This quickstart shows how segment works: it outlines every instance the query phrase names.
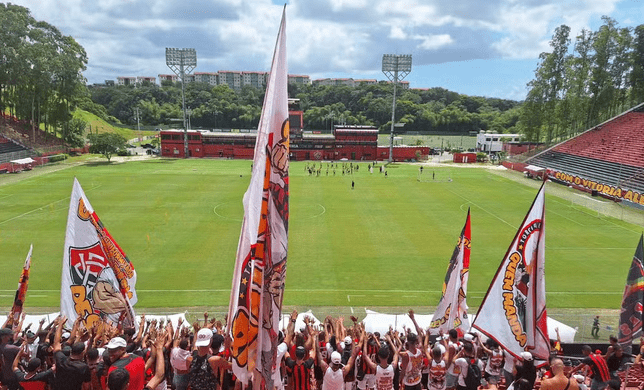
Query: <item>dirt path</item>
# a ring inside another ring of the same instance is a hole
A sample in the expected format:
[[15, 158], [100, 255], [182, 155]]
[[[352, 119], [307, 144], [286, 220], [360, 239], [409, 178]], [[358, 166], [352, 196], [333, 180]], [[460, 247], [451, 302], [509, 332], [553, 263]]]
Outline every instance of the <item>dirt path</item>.
[[[81, 161], [69, 161], [53, 163], [43, 166], [36, 166], [32, 171], [24, 171], [14, 174], [9, 174], [9, 173], [0, 175], [0, 186], [12, 184], [29, 179], [40, 176], [63, 170], [89, 163], [107, 163], [106, 159], [102, 157], [94, 157], [96, 158], [85, 159]], [[157, 157], [144, 154], [140, 155], [130, 156], [113, 156], [111, 159], [111, 164], [118, 164], [130, 161], [139, 161]]]

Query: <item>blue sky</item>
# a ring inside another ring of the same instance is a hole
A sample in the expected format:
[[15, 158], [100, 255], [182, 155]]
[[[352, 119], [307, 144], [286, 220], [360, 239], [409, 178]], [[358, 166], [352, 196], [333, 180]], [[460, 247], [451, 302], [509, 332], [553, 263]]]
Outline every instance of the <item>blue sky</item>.
[[[531, 80], [541, 52], [548, 50], [548, 43], [555, 28], [563, 23], [570, 25], [573, 38], [583, 28], [598, 29], [603, 14], [613, 17], [621, 28], [643, 24], [641, 0], [466, 0], [289, 0], [287, 7], [287, 38], [289, 74], [310, 74], [311, 78], [342, 77], [386, 79], [380, 70], [382, 54], [413, 54], [413, 69], [407, 79], [414, 88], [443, 87], [460, 93], [521, 100], [526, 96], [526, 83]], [[90, 83], [98, 83], [121, 76], [155, 76], [172, 72], [165, 66], [164, 47], [194, 47], [197, 51], [199, 73], [223, 70], [268, 71], [283, 4], [274, 0], [85, 0], [13, 0], [12, 3], [28, 7], [36, 19], [46, 21], [58, 27], [64, 34], [73, 36], [88, 52], [88, 68], [84, 74]]]

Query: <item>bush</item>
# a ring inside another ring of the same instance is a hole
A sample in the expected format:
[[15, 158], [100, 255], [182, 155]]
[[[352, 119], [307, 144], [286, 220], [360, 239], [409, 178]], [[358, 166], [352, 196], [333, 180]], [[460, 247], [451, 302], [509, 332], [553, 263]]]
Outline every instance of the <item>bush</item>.
[[126, 149], [120, 149], [117, 151], [117, 155], [120, 156], [129, 156], [132, 154]]
[[478, 152], [477, 155], [477, 162], [486, 162], [488, 157], [488, 155], [486, 153], [482, 152]]
[[66, 155], [57, 155], [49, 157], [49, 162], [53, 162], [64, 161], [67, 157], [68, 159], [68, 155], [64, 154]]

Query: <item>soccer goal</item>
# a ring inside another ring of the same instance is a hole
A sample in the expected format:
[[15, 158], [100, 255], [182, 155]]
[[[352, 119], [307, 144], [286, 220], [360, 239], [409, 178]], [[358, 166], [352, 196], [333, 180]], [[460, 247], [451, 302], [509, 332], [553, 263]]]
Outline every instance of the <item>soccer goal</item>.
[[452, 174], [451, 169], [434, 169], [430, 167], [426, 167], [422, 166], [424, 167], [419, 167], [417, 179], [418, 182], [452, 182]]

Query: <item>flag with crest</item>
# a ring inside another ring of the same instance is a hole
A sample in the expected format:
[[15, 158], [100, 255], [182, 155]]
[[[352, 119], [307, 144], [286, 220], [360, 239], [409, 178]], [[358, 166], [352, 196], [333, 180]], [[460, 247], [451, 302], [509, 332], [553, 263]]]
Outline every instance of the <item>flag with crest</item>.
[[631, 353], [632, 345], [632, 341], [642, 334], [642, 314], [644, 302], [644, 235], [641, 235], [640, 239], [630, 266], [622, 301], [619, 328], [619, 343], [623, 346], [626, 353]]
[[547, 361], [550, 351], [547, 324], [545, 282], [545, 183], [544, 182], [524, 220], [520, 226], [481, 304], [472, 326], [496, 341], [504, 349], [517, 358], [525, 351], [530, 352], [535, 360]]
[[272, 372], [279, 367], [279, 362], [275, 361], [286, 271], [288, 240], [289, 196], [289, 123], [287, 86], [288, 82], [286, 56], [285, 11], [284, 7], [270, 72], [256, 140], [251, 180], [243, 199], [244, 214], [232, 283], [228, 320], [228, 329], [233, 339], [232, 344], [233, 372], [244, 384], [251, 380], [255, 389], [273, 389]]
[[67, 317], [70, 323], [81, 317], [84, 326], [89, 329], [102, 319], [115, 324], [121, 323], [126, 327], [138, 327], [134, 317], [133, 306], [138, 302], [135, 288], [136, 280], [136, 272], [131, 262], [104, 226], [92, 207], [78, 181], [74, 179], [67, 224], [65, 241], [61, 287], [61, 313]]
[[28, 286], [33, 245], [30, 245], [30, 248], [23, 266], [19, 282], [11, 312], [13, 313], [14, 321], [18, 322], [21, 314], [22, 314], [23, 307], [26, 297]]
[[466, 220], [449, 263], [442, 290], [442, 295], [429, 327], [430, 333], [434, 334], [441, 333], [445, 333], [451, 329], [459, 329], [463, 332], [469, 331], [470, 325], [467, 312], [468, 307], [466, 301], [470, 259], [471, 243], [470, 210], [468, 209]]

